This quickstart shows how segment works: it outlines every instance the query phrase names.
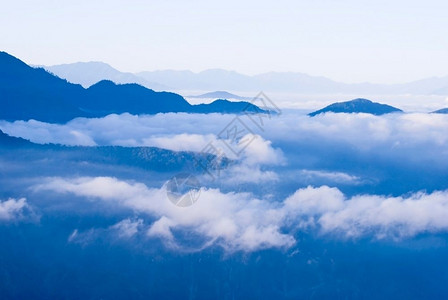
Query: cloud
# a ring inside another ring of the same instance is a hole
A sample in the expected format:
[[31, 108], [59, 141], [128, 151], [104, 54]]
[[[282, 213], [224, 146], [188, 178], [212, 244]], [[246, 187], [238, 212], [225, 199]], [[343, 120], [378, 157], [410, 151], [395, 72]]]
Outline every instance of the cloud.
[[[289, 248], [297, 242], [294, 236], [296, 230], [311, 230], [321, 234], [327, 234], [345, 238], [373, 237], [377, 239], [392, 238], [405, 238], [424, 233], [436, 233], [448, 231], [448, 191], [439, 191], [428, 194], [420, 192], [404, 197], [392, 197], [373, 195], [359, 195], [348, 198], [338, 189], [325, 186], [316, 188], [310, 187], [300, 189], [283, 201], [272, 201], [268, 199], [259, 199], [248, 193], [223, 193], [217, 189], [202, 189], [200, 198], [194, 205], [187, 208], [176, 207], [167, 199], [165, 188], [149, 188], [139, 182], [128, 182], [108, 177], [84, 178], [71, 179], [53, 178], [35, 188], [39, 190], [73, 194], [89, 198], [93, 201], [103, 201], [131, 209], [136, 213], [142, 213], [156, 220], [146, 228], [141, 221], [125, 220], [109, 228], [118, 231], [119, 236], [131, 237], [143, 229], [148, 237], [163, 239], [169, 245], [180, 248], [182, 244], [176, 235], [180, 230], [202, 237], [206, 246], [218, 245], [229, 251], [253, 251], [266, 248]], [[94, 235], [89, 231], [88, 236]]]
[[[439, 114], [425, 114], [417, 113], [376, 116], [365, 114], [337, 114], [329, 113], [312, 118], [297, 112], [291, 111], [267, 120], [262, 128], [257, 127], [248, 117], [242, 116], [238, 119], [254, 134], [263, 137], [265, 143], [275, 145], [286, 143], [292, 147], [306, 141], [313, 144], [343, 143], [359, 150], [377, 150], [383, 152], [395, 152], [401, 149], [418, 149], [422, 151], [423, 145], [427, 152], [431, 145], [438, 147], [447, 146], [448, 115]], [[64, 124], [50, 124], [33, 120], [12, 122], [0, 121], [0, 129], [11, 135], [25, 138], [37, 143], [57, 143], [69, 145], [86, 145], [156, 146], [174, 150], [186, 150], [199, 151], [209, 142], [214, 142], [226, 126], [232, 122], [234, 116], [230, 115], [212, 114], [204, 115], [179, 113], [159, 114], [152, 116], [136, 116], [125, 113], [120, 115], [110, 115], [103, 118], [90, 119], [78, 118]], [[269, 156], [267, 152], [263, 153], [263, 142], [254, 141], [255, 147], [247, 148], [255, 154]]]
[[176, 151], [193, 151], [200, 152], [203, 150], [204, 146], [211, 142], [215, 142], [216, 144], [217, 139], [214, 135], [210, 134], [203, 135], [197, 134], [191, 134], [183, 133], [181, 134], [171, 135], [155, 136], [142, 139], [143, 145], [147, 146], [151, 146], [168, 149]]
[[387, 238], [398, 238], [411, 237], [418, 234], [444, 232], [448, 231], [448, 191], [438, 191], [428, 194], [421, 192], [404, 197], [390, 197], [374, 195], [359, 195], [348, 199], [336, 188], [321, 187], [317, 189], [309, 187], [300, 190], [285, 200], [285, 207], [292, 216], [302, 215], [313, 217], [312, 222], [306, 225], [318, 226], [320, 232], [328, 234], [335, 234], [349, 238], [353, 238], [370, 235], [380, 239]]
[[171, 231], [171, 228], [176, 225], [174, 221], [164, 216], [161, 217], [161, 218], [154, 222], [148, 230], [146, 235], [153, 237], [162, 237], [167, 239], [168, 240], [174, 240], [174, 237]]
[[301, 175], [311, 180], [327, 180], [331, 182], [337, 183], [348, 184], [357, 184], [361, 183], [361, 178], [342, 172], [331, 172], [319, 170], [306, 170], [306, 169], [300, 171]]
[[[265, 248], [276, 247], [291, 247], [295, 242], [294, 238], [280, 231], [280, 220], [274, 211], [269, 211], [274, 208], [274, 204], [254, 198], [249, 194], [243, 193], [222, 193], [216, 189], [202, 189], [200, 199], [195, 205], [187, 208], [180, 208], [173, 205], [167, 198], [165, 188], [147, 188], [143, 183], [121, 181], [115, 178], [106, 177], [86, 178], [73, 179], [53, 178], [42, 184], [35, 187], [35, 191], [52, 191], [62, 193], [68, 193], [103, 201], [131, 209], [135, 211], [149, 215], [158, 219], [150, 227], [146, 233], [150, 236], [156, 236], [171, 239], [173, 243], [175, 230], [186, 230], [197, 234], [203, 237], [209, 242], [220, 245], [230, 251], [242, 250], [249, 251]], [[126, 224], [125, 228], [137, 229], [138, 227]]]
[[[227, 172], [228, 182], [252, 182], [273, 180], [277, 178], [274, 171], [262, 170], [261, 165], [274, 166], [284, 164], [286, 160], [282, 151], [278, 147], [273, 147], [272, 142], [253, 132], [248, 132], [238, 140], [230, 137], [224, 139], [217, 137], [229, 123], [234, 120], [234, 116], [218, 114], [200, 115], [170, 113], [151, 116], [136, 116], [128, 114], [110, 115], [103, 118], [93, 119], [78, 118], [65, 124], [51, 124], [33, 120], [27, 121], [18, 121], [11, 123], [0, 120], [0, 127], [11, 135], [23, 137], [38, 143], [58, 143], [68, 145], [92, 146], [97, 145], [116, 145], [132, 147], [141, 146], [152, 146], [177, 151], [187, 151], [204, 152], [212, 154], [218, 154], [207, 150], [210, 145], [224, 156], [232, 160], [237, 160], [239, 164], [233, 164]], [[216, 124], [212, 124], [209, 120], [217, 120]], [[244, 140], [250, 140], [248, 144], [243, 143]], [[248, 119], [246, 122], [253, 122]]]
[[[151, 116], [136, 116], [128, 114], [110, 115], [103, 118], [91, 119], [79, 118], [64, 124], [50, 124], [32, 120], [10, 122], [0, 121], [0, 129], [11, 135], [26, 138], [38, 143], [60, 143], [68, 145], [92, 145], [153, 146], [174, 150], [202, 151], [210, 143], [221, 150], [231, 159], [243, 160], [246, 167], [253, 165], [255, 170], [265, 171], [260, 165], [272, 167], [287, 164], [288, 168], [345, 173], [351, 176], [360, 177], [359, 171], [347, 164], [341, 170], [341, 165], [337, 165], [338, 160], [357, 159], [357, 165], [363, 164], [368, 165], [375, 161], [391, 165], [425, 166], [429, 168], [448, 167], [448, 115], [415, 113], [378, 116], [363, 114], [336, 114], [330, 113], [311, 118], [295, 111], [286, 111], [282, 115], [266, 120], [261, 128], [246, 116], [239, 116], [238, 120], [247, 128], [246, 136], [256, 137], [240, 156], [236, 157], [227, 145], [237, 152], [246, 145], [235, 145], [232, 141], [218, 138], [225, 128], [235, 120], [235, 115], [210, 114], [206, 115], [178, 113], [159, 114]], [[248, 177], [246, 173], [241, 175], [241, 181]], [[307, 174], [315, 178], [319, 177], [317, 173]], [[321, 176], [323, 185], [328, 178]], [[277, 172], [271, 168], [270, 172]]]
[[0, 201], [0, 221], [14, 221], [23, 219], [28, 216], [32, 217], [33, 213], [31, 208], [28, 204], [25, 198], [16, 199], [12, 198], [7, 199], [9, 200]]
[[129, 238], [133, 236], [139, 231], [139, 226], [140, 228], [143, 224], [143, 220], [139, 219], [135, 220], [132, 220], [128, 218], [128, 219], [123, 220], [109, 228], [117, 232], [119, 238]]
[[[394, 114], [379, 117], [365, 114], [327, 114], [313, 118], [286, 112], [279, 117], [271, 118], [260, 131], [250, 120], [242, 119], [253, 132], [244, 136], [254, 138], [249, 145], [235, 143], [231, 144], [238, 151], [244, 148], [235, 164], [231, 164], [221, 175], [219, 182], [201, 190], [201, 197], [195, 205], [183, 210], [174, 206], [167, 200], [164, 188], [151, 188], [140, 182], [129, 180], [124, 181], [111, 177], [94, 177], [98, 174], [88, 173], [90, 177], [50, 179], [38, 188], [111, 203], [152, 217], [150, 224], [124, 223], [116, 227], [133, 236], [143, 230], [148, 238], [162, 237], [177, 246], [179, 231], [192, 232], [202, 237], [206, 244], [220, 245], [231, 251], [242, 250], [247, 251], [272, 247], [289, 247], [296, 242], [292, 233], [295, 227], [322, 233], [354, 238], [371, 235], [376, 238], [405, 237], [427, 232], [441, 232], [447, 230], [443, 218], [437, 217], [445, 212], [446, 171], [448, 166], [448, 116], [428, 114]], [[0, 122], [0, 128], [6, 132], [24, 135], [40, 142], [94, 143], [98, 145], [155, 146], [180, 150], [200, 151], [206, 143], [214, 143], [227, 153], [231, 152], [225, 144], [232, 141], [217, 138], [220, 133], [235, 116], [215, 114], [208, 115], [162, 114], [151, 116], [137, 116], [123, 114], [97, 119], [76, 119], [64, 125], [48, 124], [34, 121]], [[373, 193], [397, 196], [408, 193], [412, 196], [402, 197], [367, 195]], [[301, 188], [311, 183], [319, 188]], [[414, 192], [426, 188], [430, 194]], [[246, 192], [235, 192], [236, 186]]]
[[117, 223], [105, 228], [91, 228], [84, 231], [80, 231], [76, 229], [70, 234], [67, 240], [70, 243], [74, 243], [79, 244], [85, 246], [98, 239], [103, 238], [109, 238], [113, 240], [127, 240], [135, 236], [144, 226], [142, 219], [136, 219], [128, 218], [123, 220], [122, 220]]

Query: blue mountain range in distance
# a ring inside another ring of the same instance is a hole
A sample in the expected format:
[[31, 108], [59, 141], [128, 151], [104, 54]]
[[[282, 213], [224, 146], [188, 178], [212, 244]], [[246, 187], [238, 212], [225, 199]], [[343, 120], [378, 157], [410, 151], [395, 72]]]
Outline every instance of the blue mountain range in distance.
[[321, 109], [308, 114], [310, 116], [314, 116], [328, 112], [337, 113], [366, 113], [376, 115], [380, 115], [397, 112], [402, 112], [402, 110], [389, 105], [373, 102], [371, 100], [360, 98], [349, 101], [334, 103], [325, 107]]
[[32, 66], [35, 67], [41, 67], [53, 74], [70, 82], [80, 84], [86, 88], [102, 80], [109, 80], [119, 84], [132, 83], [136, 83], [151, 89], [159, 91], [171, 90], [170, 87], [154, 82], [150, 82], [132, 73], [119, 71], [108, 64], [101, 62], [90, 61], [92, 62], [81, 62], [50, 66]]
[[103, 80], [86, 89], [78, 84], [73, 84], [50, 73], [41, 68], [33, 68], [5, 52], [0, 52], [0, 104], [2, 108], [0, 112], [0, 118], [9, 121], [34, 119], [47, 122], [63, 123], [77, 117], [103, 117], [111, 113], [152, 114], [172, 112], [201, 113], [244, 113], [240, 109], [248, 106], [258, 113], [264, 113], [262, 109], [256, 108], [248, 103], [226, 101], [201, 105], [191, 105], [180, 95], [169, 92], [156, 92], [137, 84], [116, 84], [111, 81]]
[[237, 95], [224, 91], [213, 91], [215, 92], [211, 92], [199, 95], [189, 96], [187, 97], [190, 98], [209, 99], [225, 99], [230, 100], [228, 99], [245, 100], [252, 100], [252, 98], [250, 97], [245, 97]]

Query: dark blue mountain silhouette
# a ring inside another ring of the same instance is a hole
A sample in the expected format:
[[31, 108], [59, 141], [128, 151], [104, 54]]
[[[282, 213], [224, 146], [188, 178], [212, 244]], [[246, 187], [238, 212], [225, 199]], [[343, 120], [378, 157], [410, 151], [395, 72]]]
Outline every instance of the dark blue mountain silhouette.
[[111, 81], [103, 80], [92, 86], [87, 89], [87, 97], [80, 99], [79, 104], [80, 107], [100, 116], [112, 113], [117, 113], [128, 112], [132, 114], [150, 114], [170, 112], [187, 112], [192, 109], [192, 105], [187, 102], [183, 97], [177, 94], [168, 92], [156, 92], [137, 84], [116, 84]]
[[[248, 106], [240, 102], [232, 102], [228, 101], [196, 106], [190, 104], [180, 95], [167, 92], [156, 92], [137, 84], [116, 84], [111, 81], [104, 80], [86, 89], [79, 85], [70, 83], [39, 68], [33, 68], [16, 58], [4, 52], [0, 52], [0, 103], [1, 107], [0, 118], [11, 121], [35, 119], [40, 121], [62, 123], [77, 117], [102, 117], [112, 113], [153, 114], [171, 112], [204, 113], [238, 113]], [[261, 113], [264, 111], [254, 106], [248, 108]]]
[[84, 89], [79, 85], [71, 84], [64, 80], [50, 74], [43, 69], [36, 69], [29, 66], [18, 59], [4, 52], [0, 52], [0, 103], [1, 107], [0, 114], [0, 119], [12, 120], [27, 119], [34, 119], [52, 122], [59, 122], [66, 121], [79, 116], [87, 116], [79, 108], [72, 104], [74, 99], [82, 97], [84, 93]]
[[307, 114], [310, 116], [316, 116], [316, 115], [328, 112], [339, 113], [366, 113], [376, 115], [381, 115], [396, 112], [403, 112], [399, 109], [388, 105], [373, 102], [367, 99], [358, 98], [350, 101], [334, 103], [321, 109], [314, 112]]
[[442, 108], [444, 109], [440, 109], [432, 112], [433, 113], [444, 114], [448, 114], [448, 108]]

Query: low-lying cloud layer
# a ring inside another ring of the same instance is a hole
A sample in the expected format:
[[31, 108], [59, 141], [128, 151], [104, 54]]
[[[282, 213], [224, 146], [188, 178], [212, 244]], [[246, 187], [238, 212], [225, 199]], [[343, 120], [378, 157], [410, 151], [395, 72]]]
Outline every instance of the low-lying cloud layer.
[[224, 133], [236, 117], [231, 115], [158, 114], [154, 116], [112, 115], [99, 119], [76, 119], [64, 125], [48, 124], [35, 121], [0, 122], [0, 129], [11, 135], [20, 136], [41, 143], [60, 143], [70, 145], [96, 145], [155, 146], [175, 150], [202, 151], [209, 143], [218, 146], [228, 157], [238, 160], [222, 173], [218, 183], [202, 188], [199, 201], [189, 208], [177, 208], [167, 199], [165, 187], [152, 188], [143, 183], [119, 179], [108, 174], [80, 173], [78, 178], [51, 178], [36, 187], [37, 191], [50, 191], [66, 195], [72, 202], [74, 195], [133, 210], [138, 216], [129, 216], [114, 225], [80, 232], [76, 227], [68, 238], [70, 242], [86, 243], [102, 231], [122, 239], [145, 237], [161, 239], [171, 248], [182, 248], [182, 231], [199, 236], [203, 247], [218, 245], [229, 251], [253, 251], [265, 248], [289, 248], [298, 242], [293, 232], [301, 230], [344, 238], [370, 237], [375, 239], [412, 237], [419, 234], [444, 232], [448, 230], [448, 188], [446, 180], [448, 164], [448, 116], [432, 114], [395, 114], [380, 116], [361, 114], [329, 114], [312, 117], [288, 112], [279, 116], [264, 120], [264, 127], [259, 127], [246, 116], [237, 117], [250, 129], [240, 140], [251, 140], [249, 144], [234, 142]]
[[[297, 143], [305, 141], [326, 144], [337, 141], [363, 151], [375, 149], [389, 152], [401, 149], [429, 150], [432, 146], [445, 148], [441, 154], [448, 155], [447, 145], [448, 141], [448, 116], [440, 114], [394, 114], [382, 116], [376, 116], [365, 114], [334, 114], [330, 113], [312, 118], [295, 112], [288, 112], [278, 116], [264, 119], [263, 127], [258, 127], [246, 116], [238, 117], [248, 128], [252, 134], [259, 135], [275, 144], [284, 143]], [[171, 113], [152, 116], [136, 116], [128, 114], [112, 115], [97, 119], [78, 118], [64, 125], [50, 124], [32, 120], [10, 122], [0, 121], [0, 129], [11, 135], [25, 138], [37, 143], [56, 143], [68, 145], [86, 145], [154, 146], [175, 150], [200, 151], [208, 143], [222, 138], [220, 134], [226, 126], [234, 120], [235, 116], [218, 114], [200, 115], [180, 113]]]
[[[421, 192], [404, 197], [392, 197], [373, 195], [360, 195], [348, 198], [338, 189], [325, 186], [316, 188], [310, 187], [297, 190], [294, 194], [279, 202], [266, 199], [259, 199], [248, 193], [223, 193], [217, 189], [202, 189], [199, 200], [192, 207], [182, 208], [173, 205], [167, 198], [165, 188], [154, 189], [137, 182], [128, 182], [109, 177], [85, 177], [72, 179], [62, 178], [50, 178], [44, 183], [35, 187], [36, 191], [50, 191], [58, 193], [86, 197], [94, 201], [100, 201], [132, 210], [155, 219], [146, 225], [142, 219], [126, 219], [108, 228], [121, 238], [129, 238], [143, 230], [146, 236], [152, 238], [161, 238], [169, 247], [182, 248], [182, 244], [176, 236], [176, 232], [184, 231], [204, 239], [203, 247], [218, 245], [229, 251], [253, 251], [265, 248], [289, 248], [298, 242], [292, 233], [298, 230], [310, 231], [320, 234], [333, 234], [342, 238], [370, 237], [377, 239], [394, 238], [405, 238], [425, 233], [438, 233], [448, 231], [448, 191], [439, 191], [429, 194]], [[81, 234], [74, 230], [68, 240], [86, 239], [86, 233]]]

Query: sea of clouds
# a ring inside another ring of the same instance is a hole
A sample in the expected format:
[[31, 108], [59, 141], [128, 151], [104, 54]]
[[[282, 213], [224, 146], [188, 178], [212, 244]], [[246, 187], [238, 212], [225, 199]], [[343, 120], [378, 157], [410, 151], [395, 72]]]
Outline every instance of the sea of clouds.
[[[326, 114], [311, 118], [293, 111], [287, 111], [282, 114], [253, 121], [253, 116], [174, 114], [160, 114], [152, 116], [114, 115], [96, 119], [79, 118], [64, 124], [51, 124], [35, 121], [0, 122], [0, 129], [10, 135], [24, 138], [40, 144], [48, 143], [89, 146], [117, 145], [129, 147], [142, 146], [154, 146], [173, 150], [202, 151], [206, 145], [211, 143], [219, 146], [227, 156], [236, 162], [223, 171], [217, 183], [207, 183], [205, 176], [200, 178], [203, 184], [198, 201], [190, 207], [182, 208], [175, 206], [167, 199], [166, 186], [154, 187], [138, 181], [94, 174], [85, 174], [77, 176], [37, 178], [29, 188], [32, 199], [50, 193], [65, 201], [76, 201], [79, 197], [89, 199], [90, 203], [104, 202], [111, 206], [133, 212], [114, 224], [95, 226], [86, 231], [75, 227], [67, 238], [68, 242], [87, 243], [101, 232], [123, 239], [138, 236], [145, 239], [159, 239], [170, 249], [182, 249], [180, 232], [190, 232], [202, 239], [199, 249], [217, 245], [228, 251], [253, 251], [268, 248], [289, 248], [298, 243], [295, 234], [300, 231], [346, 239], [368, 238], [377, 239], [405, 239], [421, 234], [446, 232], [448, 228], [448, 173], [448, 115], [418, 113], [375, 116], [364, 114]], [[29, 208], [40, 214], [39, 203], [23, 199], [7, 199], [0, 203], [0, 221], [23, 220], [22, 210]], [[252, 141], [248, 144], [232, 145], [228, 139], [222, 137], [222, 132], [237, 118], [250, 130], [243, 136]]]

